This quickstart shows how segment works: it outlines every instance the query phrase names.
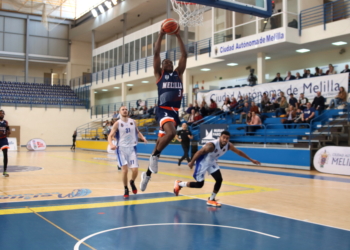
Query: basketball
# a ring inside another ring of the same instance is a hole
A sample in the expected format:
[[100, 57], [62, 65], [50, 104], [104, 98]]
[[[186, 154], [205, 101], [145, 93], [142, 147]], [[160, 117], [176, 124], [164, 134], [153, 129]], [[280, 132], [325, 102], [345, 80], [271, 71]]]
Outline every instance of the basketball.
[[168, 19], [166, 19], [162, 24], [162, 30], [166, 33], [170, 35], [176, 34], [178, 31], [180, 27], [179, 23], [174, 19], [170, 18]]

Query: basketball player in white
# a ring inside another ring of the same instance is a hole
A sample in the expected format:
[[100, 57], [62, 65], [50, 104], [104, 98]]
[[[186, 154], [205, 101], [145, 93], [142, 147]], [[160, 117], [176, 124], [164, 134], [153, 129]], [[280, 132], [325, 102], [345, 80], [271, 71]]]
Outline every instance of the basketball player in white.
[[[134, 182], [137, 177], [138, 173], [138, 164], [136, 146], [139, 138], [147, 143], [146, 139], [138, 129], [134, 120], [128, 117], [128, 110], [125, 106], [121, 106], [119, 110], [121, 117], [117, 122], [115, 122], [108, 137], [108, 140], [111, 150], [116, 150], [118, 165], [122, 167], [122, 174], [124, 187], [125, 189], [124, 198], [129, 198], [128, 180], [127, 176], [129, 167], [132, 171], [132, 177], [130, 181], [130, 185], [133, 193], [135, 194], [137, 193], [137, 189]], [[114, 145], [112, 142], [114, 135], [117, 141], [117, 145]]]
[[174, 186], [174, 192], [177, 197], [181, 188], [183, 187], [198, 188], [202, 188], [204, 184], [205, 173], [208, 172], [216, 181], [213, 192], [210, 198], [208, 198], [207, 205], [217, 207], [222, 207], [215, 199], [216, 195], [219, 191], [223, 180], [221, 174], [220, 169], [217, 163], [218, 158], [223, 155], [229, 150], [230, 150], [242, 157], [243, 157], [255, 164], [260, 165], [260, 162], [252, 159], [240, 150], [234, 147], [232, 143], [229, 142], [230, 137], [230, 133], [227, 131], [223, 131], [219, 139], [208, 142], [194, 155], [192, 159], [187, 165], [192, 169], [194, 165], [194, 162], [196, 162], [195, 172], [194, 172], [193, 176], [197, 182], [183, 182], [176, 179]]

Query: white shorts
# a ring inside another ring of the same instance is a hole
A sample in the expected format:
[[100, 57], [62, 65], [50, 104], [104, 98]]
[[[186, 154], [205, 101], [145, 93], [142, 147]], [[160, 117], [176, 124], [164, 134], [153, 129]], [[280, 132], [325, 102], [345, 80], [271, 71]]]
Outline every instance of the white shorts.
[[136, 146], [134, 147], [119, 147], [116, 149], [117, 161], [120, 167], [127, 165], [130, 168], [139, 168], [137, 156]]
[[208, 172], [209, 176], [210, 175], [220, 169], [216, 162], [209, 161], [203, 160], [204, 156], [202, 156], [197, 159], [195, 169], [193, 176], [196, 181], [200, 182], [204, 181], [205, 177], [205, 173]]

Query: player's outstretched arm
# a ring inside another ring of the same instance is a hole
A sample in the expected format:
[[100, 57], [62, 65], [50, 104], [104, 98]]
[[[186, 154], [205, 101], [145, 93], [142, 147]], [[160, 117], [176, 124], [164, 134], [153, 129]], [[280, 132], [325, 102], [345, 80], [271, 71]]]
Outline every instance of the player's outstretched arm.
[[157, 80], [161, 77], [161, 60], [160, 55], [161, 45], [162, 39], [166, 33], [161, 29], [159, 33], [157, 41], [155, 42], [154, 51], [154, 58], [153, 62], [154, 72], [154, 76], [155, 76]]
[[261, 163], [259, 161], [252, 159], [242, 151], [234, 147], [232, 143], [230, 143], [230, 145], [229, 149], [240, 156], [247, 159], [248, 160], [257, 165], [261, 165]]
[[179, 60], [179, 63], [177, 69], [176, 69], [181, 78], [183, 74], [186, 69], [187, 59], [187, 53], [186, 49], [179, 32], [175, 34], [178, 40], [180, 46], [181, 56]]
[[136, 125], [136, 129], [138, 133], [138, 137], [143, 141], [146, 143], [148, 143], [148, 140], [147, 142], [146, 137], [143, 136], [143, 135], [139, 130], [137, 126]]
[[202, 155], [204, 155], [214, 151], [215, 149], [214, 144], [210, 143], [207, 144], [198, 151], [195, 154], [192, 158], [190, 162], [189, 161], [188, 166], [189, 166], [191, 170], [192, 169], [196, 160]]
[[111, 150], [115, 150], [116, 148], [116, 147], [112, 142], [113, 138], [116, 133], [118, 129], [118, 121], [114, 123], [111, 130], [109, 135], [108, 136], [108, 142], [110, 146]]

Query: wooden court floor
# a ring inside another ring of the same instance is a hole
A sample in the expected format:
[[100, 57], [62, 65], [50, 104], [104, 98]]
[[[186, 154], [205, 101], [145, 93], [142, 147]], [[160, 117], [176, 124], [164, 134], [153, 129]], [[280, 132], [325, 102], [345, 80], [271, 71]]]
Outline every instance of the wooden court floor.
[[[0, 179], [0, 221], [2, 216], [31, 213], [25, 210], [24, 202], [35, 203], [48, 200], [51, 206], [59, 205], [62, 200], [73, 200], [103, 197], [117, 197], [119, 206], [137, 205], [142, 203], [133, 203], [139, 195], [147, 204], [147, 195], [153, 196], [151, 203], [155, 203], [160, 207], [167, 202], [182, 200], [185, 207], [185, 200], [196, 199], [196, 209], [207, 211], [206, 199], [210, 196], [214, 183], [211, 177], [207, 177], [205, 185], [202, 189], [195, 189], [183, 188], [180, 193], [183, 196], [175, 197], [171, 196], [175, 180], [192, 181], [192, 171], [184, 164], [178, 167], [176, 159], [161, 158], [158, 175], [153, 175], [146, 191], [130, 197], [130, 201], [124, 201], [121, 174], [117, 169], [115, 156], [102, 152], [97, 152], [78, 150], [71, 152], [68, 148], [62, 147], [48, 148], [45, 152], [29, 152], [23, 148], [18, 152], [10, 152], [8, 171], [11, 177]], [[261, 214], [270, 214], [315, 224], [342, 229], [349, 232], [350, 228], [350, 177], [322, 174], [315, 171], [307, 171], [225, 164], [219, 164], [222, 168], [222, 172], [224, 181], [218, 197], [223, 206], [241, 208]], [[140, 173], [146, 169], [148, 162], [147, 156], [139, 156]], [[77, 213], [93, 207], [79, 207], [69, 208]], [[55, 211], [57, 207], [40, 210], [41, 214], [50, 211]], [[158, 194], [167, 194], [165, 200], [157, 200]], [[4, 227], [0, 225], [1, 229], [6, 229], [7, 222]], [[345, 244], [350, 244], [349, 236]], [[136, 180], [138, 188], [140, 178]]]

